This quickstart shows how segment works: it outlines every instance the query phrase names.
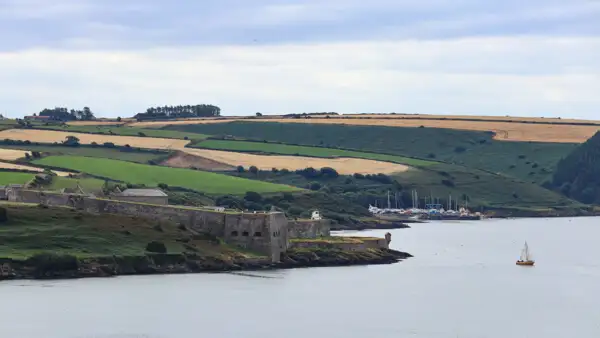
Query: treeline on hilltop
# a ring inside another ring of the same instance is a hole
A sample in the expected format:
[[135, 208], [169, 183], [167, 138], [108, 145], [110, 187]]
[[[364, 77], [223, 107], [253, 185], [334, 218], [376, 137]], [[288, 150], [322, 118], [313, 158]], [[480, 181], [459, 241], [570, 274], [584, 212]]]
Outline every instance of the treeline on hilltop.
[[83, 120], [83, 121], [96, 119], [94, 115], [89, 107], [85, 107], [81, 110], [71, 109], [64, 107], [57, 107], [52, 109], [44, 108], [39, 114], [39, 116], [44, 116], [48, 117], [53, 120], [62, 121]]
[[550, 187], [559, 191], [566, 196], [587, 204], [596, 204], [600, 203], [600, 132], [597, 132], [594, 136], [579, 146], [557, 164]]
[[174, 106], [152, 107], [148, 108], [145, 113], [139, 113], [134, 116], [137, 120], [151, 120], [170, 119], [181, 118], [204, 117], [218, 117], [221, 113], [221, 109], [217, 106], [206, 104], [201, 104], [197, 105], [182, 105]]

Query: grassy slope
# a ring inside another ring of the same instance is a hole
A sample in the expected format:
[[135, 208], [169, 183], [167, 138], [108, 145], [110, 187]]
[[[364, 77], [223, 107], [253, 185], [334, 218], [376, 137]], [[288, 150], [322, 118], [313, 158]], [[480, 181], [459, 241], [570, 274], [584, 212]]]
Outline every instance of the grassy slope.
[[293, 187], [237, 178], [219, 174], [185, 169], [154, 166], [114, 160], [71, 156], [51, 156], [35, 161], [33, 163], [57, 167], [66, 168], [129, 183], [142, 184], [149, 186], [155, 186], [161, 183], [176, 187], [181, 187], [212, 194], [242, 194], [248, 191], [263, 193], [300, 190]]
[[80, 156], [104, 158], [119, 160], [142, 163], [146, 163], [152, 160], [158, 161], [170, 154], [167, 152], [160, 152], [158, 151], [155, 153], [147, 151], [140, 152], [136, 151], [122, 151], [118, 149], [114, 149], [102, 147], [92, 148], [94, 147], [69, 147], [46, 145], [2, 145], [1, 147], [5, 149], [16, 149], [30, 151], [36, 151], [53, 155], [63, 155]]
[[[176, 130], [217, 135], [231, 135], [250, 139], [276, 141], [292, 144], [332, 147], [407, 156], [427, 159], [430, 154], [434, 155], [436, 160], [502, 173], [522, 179], [528, 182], [542, 183], [549, 178], [553, 169], [558, 161], [577, 146], [570, 144], [496, 141], [492, 139], [493, 135], [488, 132], [481, 132], [434, 128], [410, 128], [396, 127], [328, 125], [281, 123], [236, 122], [229, 123], [182, 125], [167, 126], [162, 130]], [[465, 148], [462, 153], [459, 147]]]
[[24, 184], [28, 182], [34, 178], [34, 174], [30, 173], [17, 172], [5, 171], [0, 171], [0, 185], [15, 184]]
[[196, 134], [198, 133], [174, 131], [157, 129], [151, 129], [114, 125], [110, 126], [92, 125], [49, 125], [35, 124], [33, 128], [51, 130], [99, 134], [108, 134], [126, 136], [138, 136], [142, 133], [149, 137], [183, 139], [187, 138], [191, 140], [200, 140], [205, 139], [208, 135]]
[[319, 147], [311, 147], [271, 143], [240, 141], [216, 140], [206, 140], [193, 145], [194, 147], [221, 150], [248, 152], [256, 152], [272, 154], [292, 155], [327, 158], [338, 157], [347, 157], [368, 159], [385, 161], [415, 166], [426, 166], [435, 162], [433, 162], [399, 156], [382, 154], [361, 152]]
[[202, 240], [194, 240], [191, 234], [184, 230], [178, 229], [175, 225], [164, 222], [160, 224], [160, 229], [154, 229], [159, 223], [146, 220], [114, 215], [94, 215], [76, 212], [66, 208], [53, 208], [45, 209], [34, 206], [1, 203], [0, 206], [8, 208], [9, 221], [0, 225], [0, 257], [23, 259], [40, 252], [48, 252], [68, 254], [83, 257], [144, 255], [146, 245], [151, 241], [160, 241], [166, 244], [169, 253], [180, 253], [186, 251], [195, 251], [202, 255], [237, 254], [237, 250], [225, 245], [212, 244]]
[[105, 181], [99, 179], [87, 177], [83, 178], [54, 177], [51, 184], [43, 188], [49, 190], [58, 190], [66, 188], [72, 189], [76, 188], [78, 184], [85, 192], [100, 191]]

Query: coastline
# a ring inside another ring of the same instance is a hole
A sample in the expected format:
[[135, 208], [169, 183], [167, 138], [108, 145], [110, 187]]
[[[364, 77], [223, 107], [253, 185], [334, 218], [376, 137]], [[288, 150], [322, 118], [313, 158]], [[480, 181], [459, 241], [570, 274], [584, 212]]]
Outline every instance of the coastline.
[[282, 256], [281, 262], [272, 263], [263, 258], [249, 259], [248, 258], [227, 260], [217, 257], [203, 257], [191, 254], [150, 254], [145, 256], [113, 257], [102, 257], [49, 262], [43, 264], [33, 265], [26, 261], [6, 259], [0, 259], [0, 281], [7, 280], [39, 280], [92, 278], [134, 275], [201, 273], [206, 273], [277, 270], [303, 268], [393, 264], [414, 256], [407, 253], [390, 249], [372, 249], [365, 251], [356, 251], [327, 248], [299, 248], [290, 250]]

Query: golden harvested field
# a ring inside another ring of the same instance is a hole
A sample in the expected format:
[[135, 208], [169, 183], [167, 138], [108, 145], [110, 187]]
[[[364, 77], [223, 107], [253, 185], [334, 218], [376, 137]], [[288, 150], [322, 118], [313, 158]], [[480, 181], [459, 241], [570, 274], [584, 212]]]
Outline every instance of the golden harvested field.
[[484, 131], [492, 131], [496, 133], [495, 139], [505, 141], [522, 141], [545, 142], [568, 143], [583, 143], [597, 132], [600, 128], [600, 126], [556, 125], [518, 123], [502, 122], [480, 122], [448, 120], [425, 120], [383, 119], [313, 119], [282, 119], [248, 120], [246, 121], [318, 124], [336, 124], [401, 127], [418, 127], [423, 126], [431, 128], [442, 128], [463, 130]]
[[4, 149], [0, 149], [0, 160], [12, 161], [25, 157], [25, 153], [27, 153], [28, 152], [22, 150]]
[[[395, 119], [393, 118], [402, 119], [448, 119], [453, 120], [470, 119], [487, 120], [510, 121], [538, 122], [570, 124], [575, 123], [591, 123], [600, 125], [600, 120], [586, 120], [570, 119], [552, 118], [530, 117], [504, 116], [485, 116], [463, 115], [440, 115], [418, 114], [345, 114], [340, 116], [343, 118], [374, 118]], [[333, 116], [332, 114], [331, 118], [338, 118], [338, 116]]]
[[7, 139], [46, 143], [63, 142], [67, 136], [74, 136], [79, 138], [81, 144], [90, 144], [93, 142], [100, 144], [107, 142], [111, 142], [117, 145], [124, 145], [128, 144], [133, 147], [152, 149], [175, 149], [182, 148], [190, 141], [184, 140], [157, 138], [125, 136], [77, 133], [45, 130], [21, 129], [0, 130], [0, 139]]
[[[149, 128], [158, 128], [163, 127], [169, 125], [194, 124], [222, 123], [244, 120], [251, 120], [249, 119], [236, 117], [236, 118], [217, 119], [211, 118], [203, 118], [189, 119], [166, 121], [155, 121], [137, 122], [129, 123], [126, 125], [132, 127]], [[259, 121], [263, 121], [260, 118]]]
[[[25, 170], [35, 172], [42, 172], [45, 170], [41, 168], [40, 168], [23, 165], [16, 164], [3, 162], [0, 162], [0, 169], [8, 169], [21, 170]], [[75, 173], [71, 173], [62, 171], [51, 170], [54, 172], [59, 176], [63, 176], [64, 177], [69, 176], [69, 174], [73, 174]]]
[[103, 126], [117, 125], [121, 125], [126, 123], [126, 121], [116, 122], [118, 121], [104, 121], [101, 120], [97, 121], [71, 121], [67, 122], [68, 125], [81, 126], [100, 125], [100, 126], [105, 125]]
[[184, 152], [234, 166], [242, 165], [243, 167], [255, 166], [263, 170], [269, 170], [273, 168], [294, 170], [309, 167], [317, 168], [328, 167], [332, 167], [341, 174], [349, 174], [360, 173], [364, 174], [381, 173], [385, 174], [399, 172], [403, 172], [409, 169], [409, 166], [386, 162], [369, 160], [350, 158], [342, 158], [330, 159], [306, 157], [294, 156], [279, 156], [257, 155], [241, 153], [203, 149], [183, 148]]

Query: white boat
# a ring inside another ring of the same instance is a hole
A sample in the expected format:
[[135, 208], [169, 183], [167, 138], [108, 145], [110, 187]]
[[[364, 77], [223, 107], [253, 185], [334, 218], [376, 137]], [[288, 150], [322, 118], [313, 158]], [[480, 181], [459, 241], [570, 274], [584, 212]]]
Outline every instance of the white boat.
[[521, 252], [521, 254], [519, 260], [515, 263], [518, 265], [528, 266], [532, 266], [536, 263], [535, 262], [531, 253], [528, 246], [527, 242], [525, 242], [524, 246]]

